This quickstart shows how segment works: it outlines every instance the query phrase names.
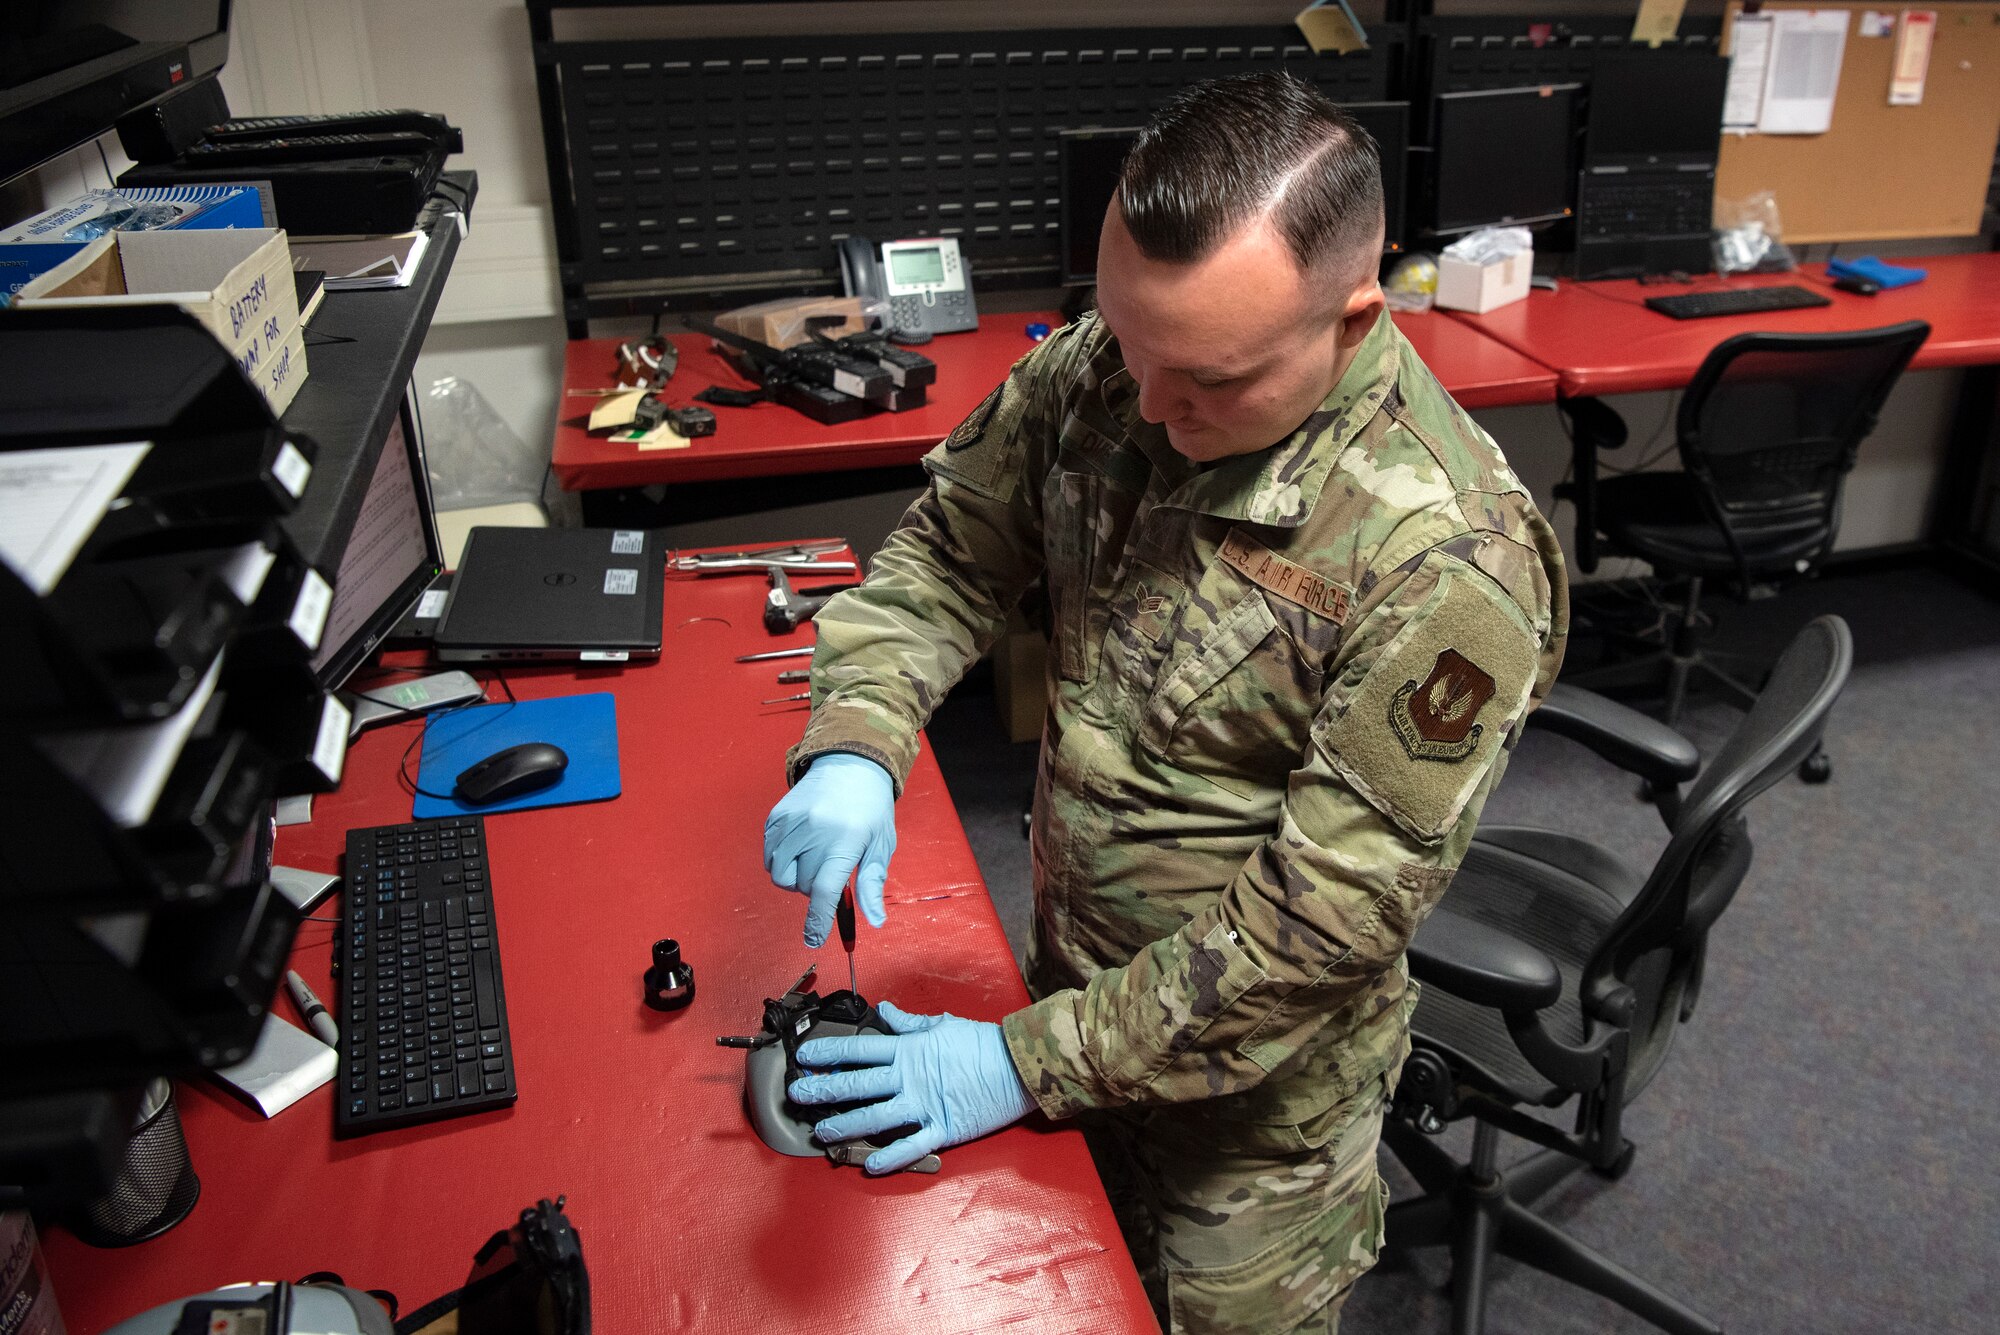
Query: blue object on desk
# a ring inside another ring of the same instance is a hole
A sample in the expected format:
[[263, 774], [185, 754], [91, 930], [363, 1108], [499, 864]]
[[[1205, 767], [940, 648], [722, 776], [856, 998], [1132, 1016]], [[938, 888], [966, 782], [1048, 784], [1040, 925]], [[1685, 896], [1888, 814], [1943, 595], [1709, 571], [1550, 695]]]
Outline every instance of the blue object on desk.
[[496, 802], [474, 805], [449, 797], [415, 796], [412, 818], [494, 813], [609, 799], [621, 792], [614, 696], [599, 692], [460, 709], [434, 716], [426, 724], [417, 787], [429, 793], [451, 794], [459, 773], [499, 751], [526, 742], [547, 742], [561, 748], [569, 757], [569, 765], [555, 785]]
[[1837, 258], [1827, 261], [1827, 272], [1830, 278], [1854, 278], [1869, 282], [1884, 290], [1906, 286], [1924, 280], [1927, 276], [1927, 270], [1889, 264], [1872, 255], [1849, 259]]

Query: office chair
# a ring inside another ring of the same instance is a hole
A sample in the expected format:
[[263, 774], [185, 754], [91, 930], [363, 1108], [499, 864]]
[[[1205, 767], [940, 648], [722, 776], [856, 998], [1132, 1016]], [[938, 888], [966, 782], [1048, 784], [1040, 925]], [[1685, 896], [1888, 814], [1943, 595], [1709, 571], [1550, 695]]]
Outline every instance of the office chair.
[[[1454, 1335], [1477, 1335], [1483, 1325], [1490, 1259], [1495, 1251], [1610, 1299], [1674, 1335], [1715, 1335], [1720, 1327], [1565, 1233], [1529, 1207], [1584, 1167], [1614, 1181], [1627, 1171], [1636, 1151], [1620, 1132], [1624, 1108], [1658, 1075], [1676, 1029], [1695, 1012], [1708, 934], [1745, 879], [1753, 851], [1742, 809], [1812, 751], [1849, 673], [1853, 644], [1845, 622], [1827, 615], [1808, 624], [1780, 656], [1758, 701], [1682, 800], [1678, 785], [1694, 776], [1700, 763], [1693, 745], [1664, 725], [1603, 697], [1560, 683], [1530, 720], [1651, 781], [1671, 839], [1650, 872], [1630, 866], [1610, 850], [1566, 834], [1527, 828], [1484, 828], [1476, 835], [1451, 886], [1408, 950], [1411, 972], [1425, 987], [1412, 1021], [1413, 1052], [1404, 1068], [1382, 1138], [1427, 1194], [1389, 1207], [1384, 1243], [1392, 1255], [1428, 1246], [1451, 1246]], [[1462, 1165], [1431, 1140], [1449, 1121], [1476, 1118], [1470, 1159]], [[1544, 1147], [1504, 1170], [1496, 1156], [1502, 1131]], [[1574, 1131], [1568, 1133], [1521, 1110], [1574, 1104]]]
[[[1679, 407], [1677, 426], [1681, 471], [1632, 473], [1597, 481], [1597, 452], [1624, 444], [1626, 426], [1610, 406], [1589, 397], [1561, 401], [1573, 438], [1573, 479], [1555, 493], [1576, 503], [1576, 565], [1587, 574], [1597, 568], [1600, 538], [1608, 553], [1643, 558], [1666, 581], [1685, 581], [1685, 594], [1661, 645], [1646, 655], [1574, 675], [1572, 682], [1595, 690], [1665, 681], [1664, 721], [1676, 724], [1689, 686], [1706, 680], [1745, 708], [1756, 698], [1756, 690], [1722, 667], [1701, 644], [1700, 599], [1705, 579], [1729, 579], [1742, 599], [1762, 584], [1811, 573], [1832, 547], [1838, 528], [1842, 486], [1862, 440], [1873, 431], [1881, 405], [1929, 331], [1928, 323], [1913, 321], [1878, 329], [1838, 334], [1740, 334], [1716, 345], [1696, 372]], [[1800, 773], [1811, 782], [1831, 774], [1824, 756], [1816, 754]]]

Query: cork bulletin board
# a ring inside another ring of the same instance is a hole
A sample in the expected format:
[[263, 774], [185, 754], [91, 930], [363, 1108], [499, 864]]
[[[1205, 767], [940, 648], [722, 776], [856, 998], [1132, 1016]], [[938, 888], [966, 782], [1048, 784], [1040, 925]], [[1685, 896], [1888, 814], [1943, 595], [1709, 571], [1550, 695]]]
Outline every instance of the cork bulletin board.
[[[1936, 2], [1911, 6], [1795, 2], [1765, 3], [1763, 13], [1786, 9], [1846, 10], [1849, 24], [1830, 130], [1818, 135], [1724, 134], [1715, 191], [1719, 200], [1738, 199], [1764, 189], [1775, 193], [1787, 242], [1802, 243], [1977, 235], [2000, 136], [2000, 4]], [[1896, 38], [1861, 36], [1863, 11], [1900, 15], [1904, 8], [1935, 10], [1939, 19], [1921, 104], [1891, 107], [1888, 97]], [[1732, 4], [1725, 27], [1724, 51], [1742, 4]]]

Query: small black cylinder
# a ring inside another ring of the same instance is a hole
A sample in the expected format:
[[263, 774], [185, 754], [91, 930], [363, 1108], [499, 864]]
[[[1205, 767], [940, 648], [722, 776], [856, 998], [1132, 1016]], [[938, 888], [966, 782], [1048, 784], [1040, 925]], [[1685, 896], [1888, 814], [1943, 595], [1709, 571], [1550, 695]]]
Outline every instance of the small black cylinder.
[[655, 1010], [672, 1011], [686, 1007], [693, 999], [695, 986], [692, 966], [682, 960], [678, 940], [665, 938], [655, 942], [652, 949], [653, 962], [644, 976], [645, 1003]]

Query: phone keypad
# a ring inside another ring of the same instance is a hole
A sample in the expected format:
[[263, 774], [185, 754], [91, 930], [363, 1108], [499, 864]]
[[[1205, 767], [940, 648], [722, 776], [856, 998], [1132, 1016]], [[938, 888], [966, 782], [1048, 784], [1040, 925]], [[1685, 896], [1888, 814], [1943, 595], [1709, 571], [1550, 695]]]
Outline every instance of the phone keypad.
[[962, 332], [977, 329], [977, 316], [968, 292], [961, 290], [935, 292], [929, 304], [921, 294], [899, 295], [890, 298], [890, 324], [897, 329], [912, 331], [928, 330], [934, 333]]

